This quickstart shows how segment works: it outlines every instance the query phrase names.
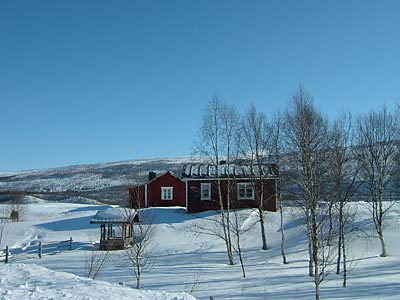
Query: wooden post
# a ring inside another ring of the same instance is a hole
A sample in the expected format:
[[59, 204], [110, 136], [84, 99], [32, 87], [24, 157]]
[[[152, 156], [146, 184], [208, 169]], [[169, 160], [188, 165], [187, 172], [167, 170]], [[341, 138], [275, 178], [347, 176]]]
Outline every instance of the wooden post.
[[100, 241], [106, 240], [105, 239], [105, 224], [101, 224], [100, 227]]
[[71, 252], [72, 248], [72, 240], [73, 242], [72, 237], [70, 237], [69, 242], [69, 249]]
[[108, 224], [107, 235], [107, 239], [110, 239], [111, 237], [111, 231], [112, 229], [111, 224]]
[[6, 251], [5, 256], [5, 263], [8, 263], [9, 259], [9, 248], [7, 245], [5, 251]]
[[40, 260], [42, 257], [42, 243], [43, 242], [39, 241], [39, 251], [38, 256]]

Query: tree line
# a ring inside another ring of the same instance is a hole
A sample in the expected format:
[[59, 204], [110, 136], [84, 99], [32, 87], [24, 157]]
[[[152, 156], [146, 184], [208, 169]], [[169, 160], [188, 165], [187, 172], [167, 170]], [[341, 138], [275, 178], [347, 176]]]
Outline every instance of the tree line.
[[[258, 202], [257, 213], [261, 236], [261, 249], [268, 250], [264, 205], [265, 186], [256, 184], [257, 180], [266, 178], [265, 164], [273, 164], [277, 175], [276, 186], [276, 197], [281, 218], [281, 251], [283, 263], [288, 263], [285, 252], [285, 239], [283, 205], [283, 197], [290, 197], [300, 203], [305, 220], [309, 259], [308, 275], [312, 277], [315, 284], [315, 298], [320, 299], [320, 285], [326, 277], [328, 268], [335, 259], [336, 274], [342, 274], [344, 288], [347, 283], [347, 234], [351, 225], [352, 214], [347, 203], [363, 199], [368, 204], [376, 233], [381, 245], [381, 256], [386, 257], [388, 253], [384, 235], [384, 223], [388, 212], [395, 202], [386, 200], [388, 194], [397, 195], [399, 179], [399, 125], [400, 109], [390, 113], [385, 106], [356, 117], [349, 112], [343, 112], [332, 122], [314, 107], [313, 96], [301, 85], [291, 97], [291, 101], [286, 110], [268, 115], [258, 111], [253, 104], [241, 115], [234, 106], [224, 103], [219, 97], [214, 97], [209, 103], [204, 113], [199, 133], [195, 141], [195, 152], [208, 160], [210, 164], [218, 165], [223, 159], [227, 166], [238, 161], [245, 161], [252, 168], [254, 179], [254, 198]], [[216, 187], [218, 191], [220, 212], [214, 220], [214, 226], [199, 226], [194, 230], [199, 233], [211, 234], [220, 238], [225, 242], [229, 264], [234, 265], [234, 253], [237, 253], [245, 278], [245, 271], [240, 243], [241, 226], [231, 195], [235, 178], [225, 178], [227, 190], [226, 206], [222, 198], [222, 184], [217, 170]]]

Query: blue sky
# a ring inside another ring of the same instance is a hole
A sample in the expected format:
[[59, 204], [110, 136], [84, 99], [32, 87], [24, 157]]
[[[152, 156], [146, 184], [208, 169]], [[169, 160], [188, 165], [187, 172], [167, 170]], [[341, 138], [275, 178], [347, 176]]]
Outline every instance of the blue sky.
[[287, 107], [291, 95], [301, 83], [314, 97], [316, 107], [324, 114], [332, 118], [343, 109], [358, 115], [385, 104], [391, 110], [400, 99], [400, 1], [319, 1], [267, 1], [175, 1], [127, 1], [77, 0], [61, 1], [1, 0], [0, 8], [0, 171], [11, 171], [62, 166], [74, 164], [184, 155], [190, 155], [204, 110], [212, 97], [218, 95], [224, 102], [236, 105], [242, 112], [252, 103], [267, 115]]

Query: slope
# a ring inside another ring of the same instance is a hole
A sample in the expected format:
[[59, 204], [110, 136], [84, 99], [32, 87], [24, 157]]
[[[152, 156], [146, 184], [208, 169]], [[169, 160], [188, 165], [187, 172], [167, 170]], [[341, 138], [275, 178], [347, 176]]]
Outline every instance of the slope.
[[[282, 265], [280, 254], [279, 214], [275, 213], [267, 214], [267, 221], [269, 250], [261, 251], [258, 225], [242, 236], [247, 276], [242, 278], [239, 264], [228, 266], [222, 241], [208, 236], [195, 234], [192, 229], [197, 224], [212, 224], [212, 220], [216, 215], [213, 211], [189, 216], [181, 207], [152, 209], [157, 230], [155, 242], [152, 248], [155, 264], [152, 270], [143, 274], [143, 288], [161, 293], [189, 292], [198, 299], [208, 300], [211, 295], [215, 299], [313, 299], [314, 286], [311, 278], [307, 276], [307, 245], [304, 233], [304, 221], [297, 208], [285, 208], [288, 265]], [[20, 223], [8, 224], [8, 236], [5, 242], [11, 248], [11, 265], [17, 265], [22, 263], [26, 266], [37, 265], [56, 271], [69, 273], [79, 276], [85, 276], [85, 260], [93, 247], [92, 241], [98, 239], [98, 227], [89, 224], [89, 220], [97, 211], [108, 207], [103, 205], [88, 205], [39, 202], [29, 205], [25, 220]], [[386, 258], [379, 257], [379, 241], [372, 236], [373, 226], [367, 207], [362, 203], [353, 203], [350, 208], [358, 213], [354, 221], [349, 248], [350, 269], [347, 288], [341, 288], [341, 277], [331, 272], [322, 286], [322, 299], [398, 299], [400, 287], [400, 245], [397, 232], [400, 225], [398, 211], [393, 210], [386, 227], [386, 235], [390, 256]], [[124, 263], [124, 251], [110, 252], [110, 256], [98, 279], [111, 283], [104, 286], [111, 289], [117, 285], [134, 286], [134, 276]], [[45, 252], [42, 259], [37, 259], [37, 246], [39, 241], [45, 244], [69, 239], [73, 238], [73, 250], [61, 250]], [[45, 290], [46, 284], [40, 285], [32, 282], [38, 279], [31, 277], [26, 281], [21, 276], [20, 286], [27, 285], [26, 292], [33, 292], [36, 285], [39, 291]], [[255, 218], [252, 210], [242, 210], [244, 226], [250, 226]], [[91, 283], [85, 279], [79, 288], [85, 293]], [[6, 275], [1, 292], [6, 296], [9, 288], [5, 288]], [[86, 296], [90, 299], [100, 299], [101, 294]], [[10, 286], [16, 286], [18, 280], [14, 277]], [[52, 286], [51, 278], [43, 280]], [[0, 264], [2, 275], [6, 265]], [[55, 282], [53, 288], [63, 284]], [[61, 285], [60, 291], [66, 292]]]

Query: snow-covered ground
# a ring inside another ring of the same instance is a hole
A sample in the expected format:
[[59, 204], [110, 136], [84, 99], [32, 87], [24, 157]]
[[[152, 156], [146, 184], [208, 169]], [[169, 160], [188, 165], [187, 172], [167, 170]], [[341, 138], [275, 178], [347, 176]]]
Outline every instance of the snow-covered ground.
[[4, 265], [0, 268], [2, 275], [0, 282], [0, 291], [1, 299], [83, 299], [87, 300], [98, 299], [110, 300], [108, 299], [120, 299], [163, 300], [190, 300], [194, 298], [186, 294], [160, 292], [156, 291], [148, 291], [136, 290], [110, 283], [97, 281], [77, 276], [69, 273], [53, 271], [35, 264], [10, 264]]
[[[242, 239], [246, 265], [246, 278], [242, 277], [239, 263], [233, 266], [228, 266], [223, 243], [205, 235], [195, 235], [191, 229], [195, 223], [204, 222], [213, 217], [212, 211], [196, 215], [188, 215], [183, 208], [163, 208], [153, 209], [157, 228], [156, 241], [153, 247], [155, 255], [155, 264], [152, 270], [142, 275], [142, 291], [134, 290], [135, 280], [130, 270], [122, 266], [123, 251], [111, 252], [106, 265], [96, 280], [85, 279], [85, 261], [93, 247], [91, 241], [98, 240], [99, 232], [98, 226], [89, 223], [98, 210], [107, 209], [106, 205], [96, 205], [65, 203], [53, 203], [37, 200], [27, 206], [24, 221], [17, 223], [9, 223], [6, 230], [8, 234], [2, 246], [8, 245], [12, 254], [9, 264], [0, 263], [0, 299], [152, 299], [156, 300], [189, 299], [230, 299], [312, 299], [314, 295], [313, 279], [307, 276], [307, 247], [302, 218], [289, 208], [285, 211], [287, 257], [290, 263], [283, 266], [280, 251], [279, 213], [269, 213], [267, 220], [269, 250], [261, 251], [258, 225], [245, 234]], [[394, 210], [385, 231], [390, 257], [380, 258], [380, 245], [378, 240], [366, 235], [374, 229], [366, 207], [358, 203], [355, 224], [360, 231], [353, 233], [349, 249], [350, 268], [347, 288], [341, 288], [341, 277], [332, 272], [322, 284], [321, 299], [400, 299], [400, 241], [398, 237], [400, 220], [398, 212]], [[57, 245], [63, 248], [48, 248], [50, 243], [66, 241], [73, 237], [73, 250], [69, 251], [66, 243]], [[256, 218], [250, 209], [241, 212], [247, 217], [246, 226]], [[38, 260], [37, 252], [39, 241], [43, 243], [43, 258]]]

